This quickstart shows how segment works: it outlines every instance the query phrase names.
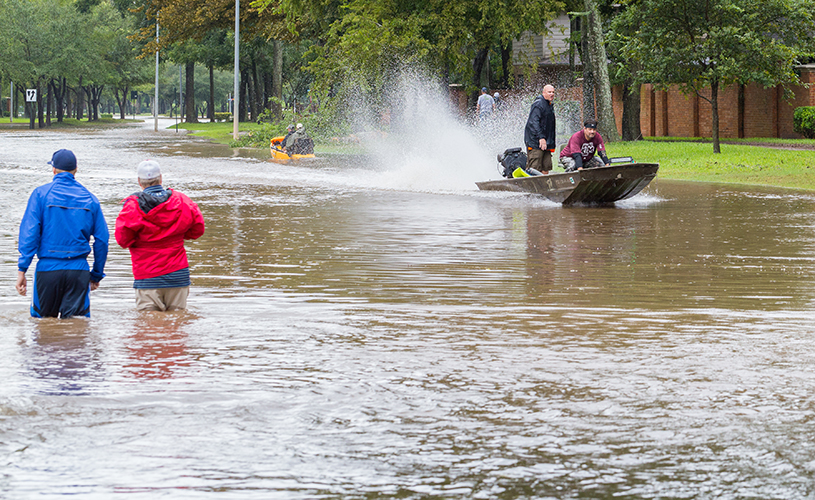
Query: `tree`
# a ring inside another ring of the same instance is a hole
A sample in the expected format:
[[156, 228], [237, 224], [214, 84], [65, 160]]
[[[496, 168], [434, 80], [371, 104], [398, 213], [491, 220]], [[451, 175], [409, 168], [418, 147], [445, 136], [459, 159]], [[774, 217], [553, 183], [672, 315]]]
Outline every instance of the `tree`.
[[611, 83], [620, 85], [622, 89], [622, 115], [621, 140], [626, 141], [642, 140], [641, 120], [641, 86], [635, 79], [641, 68], [639, 61], [625, 57], [622, 49], [626, 38], [636, 33], [638, 26], [627, 24], [628, 18], [614, 11], [616, 6], [606, 5], [602, 12], [611, 18], [609, 33], [606, 38], [609, 58], [611, 62], [610, 73]]
[[[794, 69], [800, 58], [815, 54], [815, 19], [811, 0], [767, 0], [760, 2], [750, 0], [634, 0], [622, 15], [627, 16], [626, 23], [638, 27], [635, 33], [624, 37], [623, 50], [627, 57], [642, 64], [642, 69], [636, 75], [637, 83], [651, 83], [664, 88], [676, 83], [685, 93], [694, 93], [711, 104], [713, 145], [715, 154], [720, 152], [718, 98], [720, 89], [729, 84], [754, 82], [767, 86], [801, 83]], [[709, 96], [703, 91], [710, 88]]]
[[[506, 47], [525, 30], [547, 31], [546, 21], [553, 18], [563, 4], [557, 0], [523, 0], [512, 2], [497, 0], [462, 0], [455, 2], [439, 0], [344, 0], [337, 2], [321, 0], [281, 0], [276, 9], [287, 14], [291, 25], [309, 27], [312, 19], [323, 19], [313, 23], [321, 26], [328, 22], [328, 28], [317, 33], [320, 41], [313, 48], [309, 69], [315, 74], [317, 86], [325, 90], [341, 82], [350, 82], [363, 88], [380, 86], [391, 71], [416, 64], [430, 67], [443, 74], [458, 76], [468, 82], [469, 91], [475, 92], [481, 85], [480, 79], [490, 51], [495, 46]], [[272, 4], [271, 0], [258, 0], [258, 4]], [[332, 19], [323, 12], [337, 16]]]
[[132, 18], [122, 16], [119, 10], [108, 0], [103, 0], [91, 8], [93, 20], [95, 39], [102, 42], [103, 51], [100, 55], [107, 73], [107, 83], [112, 90], [118, 106], [121, 120], [125, 118], [130, 92], [135, 86], [149, 82], [152, 78], [152, 70], [151, 65], [148, 61], [138, 58], [140, 47], [128, 37], [134, 28], [134, 22]]
[[[142, 56], [152, 55], [157, 48], [162, 50], [179, 43], [203, 43], [208, 34], [215, 30], [228, 30], [234, 25], [234, 0], [146, 0], [138, 9], [144, 16], [145, 21], [135, 38], [144, 43]], [[285, 16], [270, 9], [253, 8], [249, 5], [244, 5], [240, 12], [241, 18], [241, 43], [252, 43], [255, 39], [264, 40], [274, 39], [278, 40], [291, 39], [293, 35], [286, 29]], [[240, 74], [254, 78], [252, 82], [244, 80], [242, 84], [242, 93], [248, 87], [251, 91], [252, 97], [248, 104], [269, 106], [264, 84], [258, 86], [258, 80], [265, 81], [265, 75], [257, 74], [257, 57], [249, 57], [249, 64], [255, 65], [252, 70], [242, 67]], [[161, 36], [157, 47], [155, 39], [155, 24], [151, 22], [160, 14]], [[184, 59], [184, 64], [199, 62], [209, 57], [199, 54], [198, 57]], [[276, 75], [269, 80], [282, 80], [282, 75]], [[210, 61], [211, 72], [216, 63]], [[188, 66], [188, 76], [194, 72]], [[247, 100], [241, 99], [241, 104], [246, 104]], [[188, 99], [193, 92], [187, 92]], [[272, 68], [281, 68], [279, 64]], [[243, 116], [242, 109], [238, 116]], [[189, 110], [195, 106], [187, 106]], [[212, 59], [218, 59], [217, 55]]]
[[78, 47], [79, 41], [74, 39], [73, 32], [79, 21], [77, 12], [69, 5], [64, 5], [51, 0], [0, 0], [0, 42], [0, 64], [3, 70], [19, 87], [37, 89], [37, 104], [26, 103], [26, 108], [30, 121], [30, 128], [34, 128], [36, 116], [42, 129], [45, 125], [42, 101], [42, 97], [50, 85], [52, 80], [64, 76], [69, 71], [71, 59], [82, 60], [83, 56]]
[[585, 0], [585, 7], [587, 12], [586, 21], [586, 44], [587, 50], [583, 52], [587, 60], [583, 60], [584, 66], [589, 65], [597, 93], [597, 115], [598, 127], [606, 141], [612, 142], [620, 139], [615, 119], [611, 93], [611, 87], [608, 69], [608, 61], [605, 48], [601, 15], [598, 6], [597, 0]]

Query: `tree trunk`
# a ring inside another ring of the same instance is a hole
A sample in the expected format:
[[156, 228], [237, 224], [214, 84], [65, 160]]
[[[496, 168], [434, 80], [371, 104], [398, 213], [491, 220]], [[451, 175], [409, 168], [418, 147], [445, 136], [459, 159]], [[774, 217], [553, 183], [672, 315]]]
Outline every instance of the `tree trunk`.
[[35, 87], [37, 91], [37, 114], [38, 128], [45, 128], [44, 114], [43, 95], [42, 89], [39, 80], [38, 81]]
[[501, 60], [502, 76], [500, 84], [502, 88], [506, 89], [509, 88], [510, 77], [509, 73], [511, 66], [510, 64], [511, 60], [512, 44], [511, 42], [505, 46], [501, 46]]
[[480, 92], [481, 84], [481, 75], [487, 60], [489, 48], [486, 47], [479, 50], [476, 55], [473, 62], [473, 86], [475, 87], [475, 91], [470, 96], [470, 103], [467, 104], [469, 108], [474, 109]]
[[583, 16], [580, 25], [581, 32], [580, 55], [581, 61], [583, 68], [583, 80], [582, 84], [583, 96], [583, 104], [582, 108], [583, 122], [596, 119], [595, 100], [594, 92], [595, 88], [594, 81], [594, 77], [592, 69], [591, 56], [588, 46], [588, 37], [589, 39], [588, 28], [589, 24], [588, 20], [588, 16]]
[[87, 106], [87, 111], [88, 121], [93, 121], [93, 112], [94, 108], [91, 93], [89, 86], [85, 86], [87, 87], [83, 87], [88, 107]]
[[606, 142], [620, 141], [620, 137], [615, 120], [606, 52], [604, 44], [601, 19], [596, 0], [585, 0], [585, 8], [589, 12], [588, 19], [589, 23], [588, 34], [588, 47], [596, 84], [597, 94], [598, 128]]
[[62, 123], [64, 118], [65, 101], [67, 84], [66, 83], [66, 78], [62, 77], [55, 81], [52, 79], [52, 88], [54, 92], [54, 96], [56, 103], [56, 115], [58, 123]]
[[51, 117], [53, 110], [53, 102], [54, 98], [53, 85], [53, 78], [46, 83], [46, 105], [45, 122], [47, 127], [51, 127]]
[[251, 117], [251, 121], [257, 121], [259, 113], [259, 102], [260, 100], [259, 95], [263, 86], [259, 85], [258, 76], [257, 65], [254, 57], [253, 56], [251, 66], [251, 77], [249, 83], [249, 101]]
[[[63, 79], [63, 91], [65, 102], [65, 113], [63, 118], [72, 118], [72, 111], [73, 101], [71, 97], [71, 93], [68, 88], [65, 79]], [[58, 121], [62, 121], [59, 118], [59, 113], [58, 116]]]
[[208, 68], [209, 70], [209, 102], [207, 108], [207, 117], [211, 123], [214, 121], [214, 99], [215, 93], [214, 86], [215, 88], [214, 79], [214, 66], [210, 64]]
[[632, 141], [641, 140], [642, 136], [640, 118], [641, 105], [640, 94], [640, 85], [635, 83], [629, 77], [626, 81], [623, 87], [622, 138], [623, 141]]
[[[126, 117], [126, 109], [128, 98], [129, 90], [129, 86], [126, 85], [123, 89], [114, 88], [114, 96], [117, 102], [119, 109], [120, 119], [124, 120]], [[120, 98], [120, 90], [122, 91]]]
[[88, 121], [99, 121], [99, 106], [104, 86], [105, 85], [89, 85], [85, 87], [88, 95], [89, 108], [88, 109]]
[[718, 80], [714, 78], [711, 82], [711, 121], [713, 140], [713, 153], [721, 153], [720, 145], [719, 128], [718, 96], [719, 84]]
[[195, 63], [193, 62], [187, 62], [185, 69], [185, 90], [186, 94], [185, 99], [186, 114], [185, 121], [188, 123], [198, 123], [195, 101], [194, 72]]
[[82, 84], [83, 77], [81, 75], [79, 80], [78, 85], [75, 90], [76, 100], [76, 119], [80, 121], [83, 117], [84, 111], [84, 98], [85, 94], [84, 92], [84, 88]]
[[274, 100], [272, 101], [271, 108], [273, 115], [276, 120], [282, 119], [282, 79], [283, 57], [283, 42], [279, 40], [273, 40], [273, 61], [272, 84], [271, 93]]
[[239, 86], [239, 101], [238, 118], [239, 122], [245, 122], [247, 119], [246, 113], [247, 107], [247, 89], [249, 78], [248, 73], [248, 69], [245, 68], [241, 70]]

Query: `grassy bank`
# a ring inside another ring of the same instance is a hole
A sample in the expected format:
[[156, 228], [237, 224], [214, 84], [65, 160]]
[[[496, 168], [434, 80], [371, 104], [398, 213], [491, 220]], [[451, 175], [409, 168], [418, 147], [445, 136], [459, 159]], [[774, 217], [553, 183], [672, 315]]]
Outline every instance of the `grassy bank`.
[[[779, 148], [778, 144], [760, 139], [748, 139], [749, 143], [761, 145], [722, 144], [720, 154], [714, 154], [710, 142], [645, 141], [613, 143], [607, 146], [609, 156], [632, 156], [637, 162], [656, 162], [660, 164], [659, 177], [665, 179], [771, 186], [815, 190], [815, 149], [792, 150]], [[795, 141], [799, 147], [815, 147], [815, 141]], [[785, 145], [792, 141], [784, 140]]]
[[[222, 144], [231, 144], [233, 137], [233, 124], [230, 122], [223, 122], [213, 123], [204, 122], [195, 124], [180, 123], [178, 127], [189, 131], [189, 135], [209, 138], [214, 142]], [[364, 153], [361, 147], [354, 145], [327, 143], [318, 143], [315, 144], [315, 152], [318, 154], [360, 154]], [[251, 134], [261, 131], [262, 126], [253, 122], [239, 123], [239, 134]], [[279, 135], [285, 135], [285, 131], [281, 131]], [[263, 149], [269, 147], [264, 143]], [[174, 124], [170, 129], [176, 128]]]
[[[205, 137], [209, 138], [215, 142], [222, 144], [229, 144], [232, 139], [233, 129], [233, 123], [229, 122], [217, 122], [213, 123], [205, 122], [200, 123], [179, 123], [177, 128], [188, 130], [190, 135]], [[243, 134], [260, 130], [261, 126], [254, 122], [243, 122], [239, 124], [239, 133]], [[175, 125], [168, 128], [174, 129]]]

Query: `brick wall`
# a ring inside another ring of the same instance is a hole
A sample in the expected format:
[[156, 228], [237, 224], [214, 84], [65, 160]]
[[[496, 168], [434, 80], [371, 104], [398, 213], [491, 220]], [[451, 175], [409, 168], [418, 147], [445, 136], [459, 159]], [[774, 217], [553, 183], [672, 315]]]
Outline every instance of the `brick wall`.
[[[721, 138], [761, 137], [802, 138], [793, 131], [793, 114], [796, 107], [805, 106], [815, 106], [815, 84], [808, 89], [802, 86], [792, 87], [794, 98], [788, 102], [784, 100], [784, 91], [781, 87], [765, 88], [755, 84], [733, 85], [719, 89], [719, 129]], [[702, 92], [702, 97], [682, 94], [678, 89], [672, 88], [667, 91], [655, 90], [651, 84], [641, 86], [641, 127], [643, 136], [697, 137], [712, 137], [712, 118], [711, 109], [709, 88]], [[621, 129], [622, 92], [616, 87], [613, 93], [616, 122]], [[802, 83], [815, 83], [815, 65], [800, 66]], [[740, 91], [743, 96], [743, 106], [739, 104]]]

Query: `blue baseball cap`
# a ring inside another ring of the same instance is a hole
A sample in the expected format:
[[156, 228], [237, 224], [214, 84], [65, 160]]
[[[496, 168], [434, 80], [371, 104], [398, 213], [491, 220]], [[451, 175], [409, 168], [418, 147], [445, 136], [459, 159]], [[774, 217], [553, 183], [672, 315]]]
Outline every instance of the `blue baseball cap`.
[[489, 91], [488, 90], [486, 87], [482, 87], [481, 91], [485, 93]]
[[72, 151], [65, 149], [60, 149], [53, 154], [51, 161], [47, 162], [58, 170], [69, 171], [74, 171], [77, 167], [77, 163], [75, 155]]

